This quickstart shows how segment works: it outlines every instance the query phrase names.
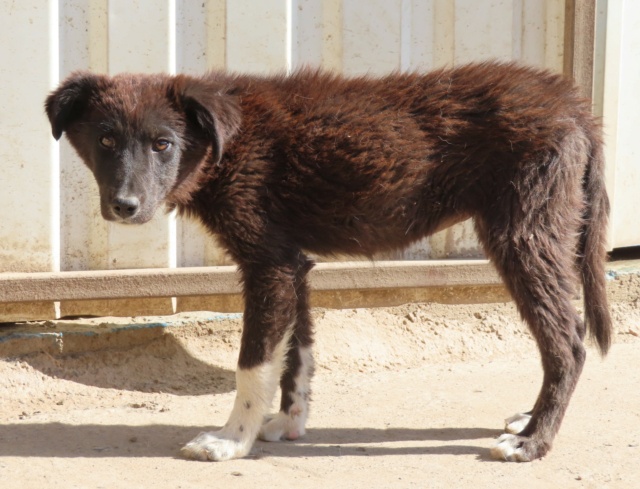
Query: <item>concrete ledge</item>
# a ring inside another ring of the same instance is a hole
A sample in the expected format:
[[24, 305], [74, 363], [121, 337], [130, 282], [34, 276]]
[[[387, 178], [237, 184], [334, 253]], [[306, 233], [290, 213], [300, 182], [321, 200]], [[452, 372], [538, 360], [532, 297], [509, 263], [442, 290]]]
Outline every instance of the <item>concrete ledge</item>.
[[[90, 271], [49, 273], [0, 273], [0, 302], [20, 302], [134, 298], [202, 296], [240, 294], [240, 277], [235, 267], [196, 267], [190, 268]], [[310, 274], [311, 288], [318, 291], [339, 290], [360, 290], [405, 288], [500, 285], [502, 281], [487, 260], [464, 260], [436, 261], [425, 261], [341, 262], [319, 263]]]
[[192, 325], [196, 321], [223, 325], [240, 319], [242, 314], [223, 314], [207, 312], [191, 313], [187, 316], [175, 315], [165, 317], [161, 322], [156, 318], [137, 318], [134, 323], [132, 318], [99, 318], [69, 321], [45, 321], [26, 323], [0, 328], [0, 358], [16, 358], [35, 353], [44, 352], [55, 357], [105, 350], [125, 350], [136, 346], [145, 345], [164, 336], [168, 328]]

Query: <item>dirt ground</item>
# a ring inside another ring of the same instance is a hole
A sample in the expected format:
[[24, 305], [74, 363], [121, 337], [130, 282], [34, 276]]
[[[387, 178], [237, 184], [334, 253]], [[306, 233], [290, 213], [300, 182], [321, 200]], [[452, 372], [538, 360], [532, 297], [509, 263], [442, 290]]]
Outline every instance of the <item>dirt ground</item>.
[[[548, 488], [640, 488], [640, 372], [637, 352], [640, 345], [640, 280], [637, 275], [615, 283], [625, 292], [621, 301], [611, 304], [617, 331], [611, 354], [603, 361], [590, 346], [588, 361], [552, 453], [542, 460], [527, 464], [499, 463], [488, 458], [488, 449], [501, 433], [504, 418], [531, 407], [542, 380], [536, 348], [511, 304], [450, 305], [416, 304], [388, 308], [314, 311], [317, 333], [314, 391], [307, 436], [297, 442], [257, 443], [249, 458], [221, 463], [203, 463], [180, 459], [179, 447], [200, 432], [223, 425], [234, 398], [234, 369], [241, 322], [240, 315], [186, 314], [162, 320], [170, 326], [153, 328], [141, 345], [125, 347], [116, 339], [126, 331], [105, 333], [96, 352], [79, 352], [60, 344], [62, 354], [36, 353], [0, 362], [0, 484], [5, 488], [280, 488], [480, 488], [507, 487]], [[134, 318], [130, 324], [159, 320]]]

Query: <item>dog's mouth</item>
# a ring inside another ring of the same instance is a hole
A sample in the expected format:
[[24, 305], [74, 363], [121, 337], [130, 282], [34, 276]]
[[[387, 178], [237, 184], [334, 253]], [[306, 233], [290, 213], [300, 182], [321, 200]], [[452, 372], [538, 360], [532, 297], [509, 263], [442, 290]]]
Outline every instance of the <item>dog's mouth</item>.
[[125, 225], [141, 225], [146, 223], [152, 220], [153, 216], [152, 217], [146, 218], [120, 218], [108, 219], [112, 222]]
[[103, 209], [102, 215], [105, 220], [110, 222], [114, 222], [119, 224], [130, 225], [139, 225], [144, 224], [152, 220], [155, 213], [151, 213], [143, 215], [141, 214], [129, 217], [124, 217], [116, 215], [111, 211], [109, 209], [106, 213]]

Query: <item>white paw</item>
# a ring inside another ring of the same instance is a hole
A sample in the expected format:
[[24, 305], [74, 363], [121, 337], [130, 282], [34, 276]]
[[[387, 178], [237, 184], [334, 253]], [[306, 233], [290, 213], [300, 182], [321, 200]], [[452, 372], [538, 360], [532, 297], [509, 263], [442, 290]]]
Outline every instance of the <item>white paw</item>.
[[234, 439], [229, 435], [224, 433], [224, 429], [217, 432], [204, 432], [200, 434], [181, 449], [181, 453], [187, 458], [204, 461], [222, 461], [236, 458], [240, 458], [248, 454], [252, 446], [252, 440], [238, 440]]
[[521, 447], [522, 443], [522, 439], [512, 434], [503, 434], [498, 438], [495, 446], [491, 448], [491, 454], [493, 458], [505, 460], [505, 461], [526, 462], [530, 461]]
[[262, 426], [259, 435], [261, 440], [268, 441], [295, 440], [305, 435], [305, 417], [299, 412], [297, 412], [293, 406], [289, 415], [281, 411], [266, 421]]
[[521, 413], [510, 417], [505, 420], [505, 429], [506, 433], [517, 434], [523, 431], [528, 424], [531, 419], [531, 414]]

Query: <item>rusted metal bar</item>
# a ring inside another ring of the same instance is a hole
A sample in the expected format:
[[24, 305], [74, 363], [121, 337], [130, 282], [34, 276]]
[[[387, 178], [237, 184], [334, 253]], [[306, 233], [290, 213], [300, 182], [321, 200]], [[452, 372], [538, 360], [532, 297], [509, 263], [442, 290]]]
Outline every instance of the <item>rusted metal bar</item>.
[[[165, 297], [196, 296], [234, 294], [240, 292], [240, 277], [235, 267], [226, 266], [222, 267], [199, 267], [185, 268], [62, 272], [56, 273], [0, 273], [0, 302], [20, 302]], [[494, 285], [502, 283], [493, 267], [486, 260], [453, 260], [447, 261], [334, 262], [318, 264], [310, 274], [311, 287], [315, 290], [379, 289], [468, 285]]]

